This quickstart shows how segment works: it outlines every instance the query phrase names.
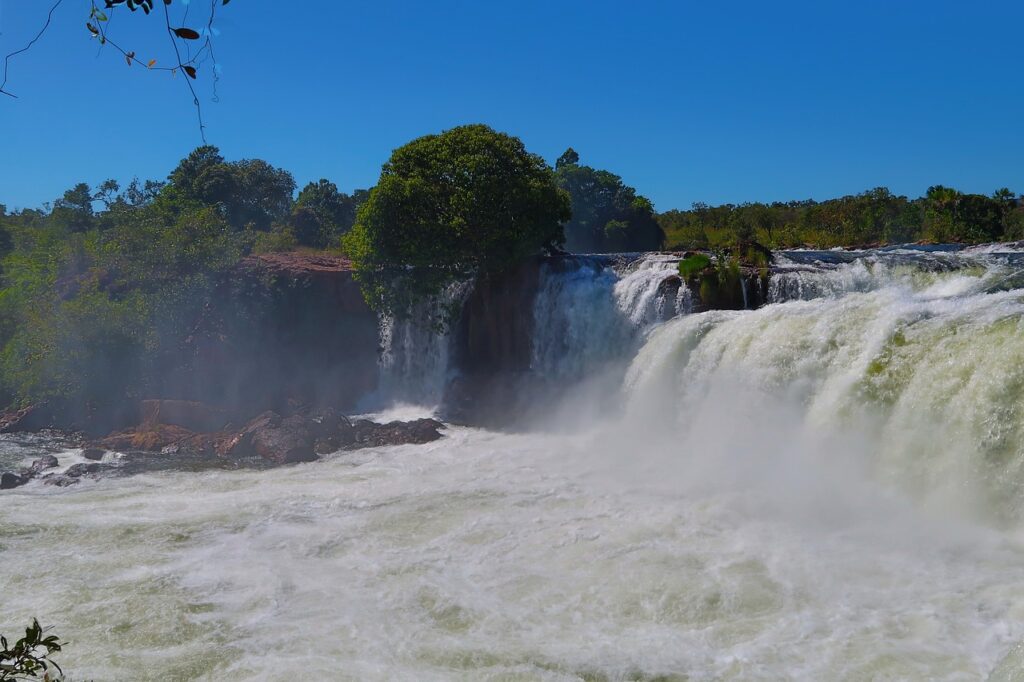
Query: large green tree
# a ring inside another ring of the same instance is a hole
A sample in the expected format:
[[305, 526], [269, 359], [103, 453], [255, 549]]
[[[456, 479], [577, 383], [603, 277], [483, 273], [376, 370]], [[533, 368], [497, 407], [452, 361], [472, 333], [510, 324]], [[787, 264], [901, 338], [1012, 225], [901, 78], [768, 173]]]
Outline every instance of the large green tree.
[[236, 229], [252, 228], [258, 231], [268, 231], [273, 223], [286, 219], [292, 207], [292, 195], [295, 189], [294, 177], [288, 171], [277, 168], [260, 159], [247, 159], [231, 162], [226, 162], [215, 145], [203, 145], [194, 150], [170, 173], [167, 191], [175, 203], [218, 207], [229, 224]]
[[569, 196], [557, 187], [552, 169], [538, 156], [527, 151], [520, 139], [479, 124], [457, 127], [442, 133], [421, 137], [395, 150], [382, 169], [380, 180], [358, 212], [355, 226], [344, 240], [370, 305], [397, 314], [405, 313], [412, 304], [437, 295], [447, 285], [478, 272], [497, 273], [530, 256], [563, 243], [562, 223], [570, 218]]
[[558, 185], [570, 194], [572, 218], [565, 226], [566, 247], [573, 252], [611, 252], [656, 250], [663, 247], [664, 234], [656, 219], [651, 201], [636, 193], [635, 189], [625, 185], [618, 175], [579, 164], [579, 154], [570, 148], [556, 161], [556, 176]]

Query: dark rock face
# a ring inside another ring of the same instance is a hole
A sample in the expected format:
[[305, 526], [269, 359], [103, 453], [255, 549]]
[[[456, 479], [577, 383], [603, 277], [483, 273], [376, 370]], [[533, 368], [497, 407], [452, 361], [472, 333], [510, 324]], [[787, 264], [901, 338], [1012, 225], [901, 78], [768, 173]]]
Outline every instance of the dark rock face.
[[509, 412], [509, 404], [499, 397], [515, 393], [523, 376], [530, 371], [534, 319], [533, 308], [539, 286], [542, 263], [556, 267], [564, 261], [574, 267], [573, 256], [533, 259], [506, 273], [478, 281], [463, 307], [454, 332], [454, 364], [459, 368], [459, 376], [446, 390], [444, 401], [446, 416], [463, 423], [488, 424], [498, 422]]
[[97, 461], [102, 460], [108, 450], [100, 448], [85, 448], [82, 452], [82, 456], [88, 460]]
[[377, 387], [379, 331], [377, 315], [366, 305], [346, 259], [332, 256], [288, 253], [253, 256], [244, 260], [224, 285], [216, 306], [208, 309], [186, 337], [181, 353], [167, 361], [160, 397], [201, 402], [228, 410], [231, 418], [215, 426], [209, 422], [161, 417], [161, 421], [178, 424], [197, 431], [217, 430], [238, 418], [243, 419], [266, 409], [289, 414], [298, 406], [352, 409], [360, 398]]
[[[220, 284], [213, 301], [183, 332], [175, 350], [162, 355], [154, 374], [162, 379], [158, 385], [148, 387], [152, 401], [129, 401], [118, 395], [100, 396], [94, 403], [54, 400], [45, 405], [0, 414], [0, 431], [35, 431], [46, 428], [85, 432], [92, 436], [125, 430], [143, 422], [175, 426], [194, 432], [213, 432], [267, 409], [290, 414], [298, 406], [313, 408], [330, 406], [340, 410], [351, 410], [358, 400], [376, 387], [378, 376], [378, 318], [365, 303], [346, 258], [323, 255], [288, 253], [252, 256], [243, 260]], [[135, 443], [136, 449], [149, 449], [151, 443]]]

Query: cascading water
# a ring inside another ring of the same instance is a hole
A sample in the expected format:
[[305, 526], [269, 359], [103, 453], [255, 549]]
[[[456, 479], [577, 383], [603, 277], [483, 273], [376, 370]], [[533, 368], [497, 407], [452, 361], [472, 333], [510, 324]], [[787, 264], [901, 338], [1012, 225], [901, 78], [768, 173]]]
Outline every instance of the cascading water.
[[[576, 431], [508, 434], [454, 426], [436, 443], [339, 453], [318, 463], [263, 472], [162, 473], [92, 482], [61, 492], [33, 483], [0, 496], [0, 630], [9, 631], [36, 615], [72, 642], [60, 660], [79, 679], [621, 680], [1019, 680], [1024, 658], [1024, 308], [1023, 255], [1007, 250], [952, 252], [785, 253], [771, 284], [771, 304], [758, 310], [686, 314], [685, 297], [670, 287], [672, 259], [653, 256], [623, 263], [590, 258], [543, 272], [535, 304], [534, 369], [570, 379], [615, 362], [629, 366], [613, 396], [620, 412]], [[583, 398], [571, 393], [565, 410]]]
[[458, 307], [471, 292], [471, 282], [451, 285], [436, 303], [419, 305], [405, 317], [382, 316], [380, 323], [381, 350], [380, 359], [380, 378], [378, 390], [363, 402], [372, 408], [390, 404], [408, 404], [434, 408], [441, 403], [446, 385], [451, 377], [452, 334], [451, 325], [440, 324], [439, 310]]
[[534, 335], [532, 341], [533, 371], [547, 378], [563, 380], [577, 379], [614, 361], [621, 361], [635, 352], [645, 333], [656, 324], [690, 310], [685, 283], [673, 288], [666, 287], [666, 278], [676, 271], [678, 258], [655, 254], [619, 263], [604, 257], [576, 257], [572, 263], [546, 264], [541, 270], [541, 282], [534, 306]]

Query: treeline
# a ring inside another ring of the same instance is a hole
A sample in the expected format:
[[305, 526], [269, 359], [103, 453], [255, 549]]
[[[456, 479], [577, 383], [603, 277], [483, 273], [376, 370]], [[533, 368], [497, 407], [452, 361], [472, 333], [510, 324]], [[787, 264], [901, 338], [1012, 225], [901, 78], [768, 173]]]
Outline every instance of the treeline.
[[674, 250], [723, 247], [739, 242], [756, 241], [772, 248], [802, 247], [825, 248], [840, 246], [894, 244], [922, 241], [936, 243], [975, 243], [1024, 239], [1024, 204], [1019, 196], [1008, 189], [999, 189], [990, 196], [963, 193], [951, 188], [938, 185], [929, 188], [925, 196], [916, 199], [895, 195], [885, 188], [878, 188], [859, 194], [818, 202], [814, 200], [713, 206], [697, 203], [689, 210], [670, 210], [658, 215], [657, 220], [666, 235], [667, 248]]

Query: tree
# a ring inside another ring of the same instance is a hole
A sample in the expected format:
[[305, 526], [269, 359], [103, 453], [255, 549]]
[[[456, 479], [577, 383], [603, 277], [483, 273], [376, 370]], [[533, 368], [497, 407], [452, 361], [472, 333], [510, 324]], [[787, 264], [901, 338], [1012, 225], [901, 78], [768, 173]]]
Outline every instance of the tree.
[[268, 231], [274, 222], [284, 220], [291, 208], [295, 182], [291, 174], [260, 159], [226, 162], [216, 146], [204, 145], [194, 150], [170, 173], [168, 191], [173, 203], [209, 206], [217, 206], [227, 221], [237, 230], [251, 227], [260, 231]]
[[446, 286], [479, 271], [486, 275], [503, 271], [526, 258], [564, 242], [562, 223], [570, 218], [569, 196], [557, 187], [552, 169], [538, 156], [527, 151], [520, 139], [479, 124], [457, 127], [442, 133], [421, 137], [395, 150], [383, 167], [378, 183], [358, 212], [356, 223], [344, 241], [370, 306], [401, 315], [415, 303], [437, 296]]
[[664, 234], [655, 217], [653, 207], [648, 199], [637, 194], [634, 188], [624, 185], [620, 177], [610, 172], [579, 165], [579, 155], [570, 147], [556, 161], [556, 178], [559, 186], [571, 195], [572, 218], [565, 226], [566, 245], [569, 250], [579, 252], [600, 252], [656, 250], [663, 246]]
[[50, 220], [56, 225], [70, 232], [85, 232], [92, 228], [94, 224], [93, 198], [90, 186], [85, 183], [79, 183], [64, 193], [61, 198], [55, 201]]
[[354, 197], [339, 191], [335, 184], [325, 179], [320, 179], [317, 183], [310, 182], [300, 192], [295, 203], [290, 221], [294, 234], [300, 244], [321, 248], [336, 243], [341, 236], [349, 231], [354, 223], [358, 203]]

